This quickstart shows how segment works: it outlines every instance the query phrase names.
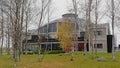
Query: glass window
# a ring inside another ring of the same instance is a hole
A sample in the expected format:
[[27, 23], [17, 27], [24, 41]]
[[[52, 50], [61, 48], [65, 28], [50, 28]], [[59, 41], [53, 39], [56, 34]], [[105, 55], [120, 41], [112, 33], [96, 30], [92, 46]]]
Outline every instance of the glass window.
[[53, 24], [53, 32], [56, 32], [57, 31], [56, 24]]
[[52, 24], [50, 24], [49, 27], [49, 32], [52, 32]]
[[43, 33], [43, 28], [44, 27], [40, 28], [40, 33]]
[[49, 31], [52, 32], [56, 32], [57, 31], [56, 24], [57, 23], [52, 23], [54, 24], [50, 24], [49, 27]]
[[80, 32], [80, 37], [84, 37], [85, 33], [86, 32]]
[[47, 31], [47, 26], [45, 26], [44, 29], [44, 33], [48, 32]]
[[102, 35], [102, 31], [96, 31], [95, 35], [96, 33], [96, 36], [98, 36]]
[[[103, 48], [103, 44], [98, 44], [97, 43], [97, 48], [101, 48], [99, 49]], [[94, 44], [94, 49], [96, 45], [96, 44]]]
[[46, 33], [47, 31], [47, 26], [44, 26], [40, 28], [40, 33]]

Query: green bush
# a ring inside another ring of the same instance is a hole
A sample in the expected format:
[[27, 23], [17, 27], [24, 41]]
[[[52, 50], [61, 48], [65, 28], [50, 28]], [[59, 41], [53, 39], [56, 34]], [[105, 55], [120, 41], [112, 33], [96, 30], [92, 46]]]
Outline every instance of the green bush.
[[65, 53], [64, 51], [60, 50], [55, 50], [47, 52], [47, 54], [54, 54]]
[[[64, 51], [60, 50], [47, 51], [46, 52], [42, 50], [40, 52], [42, 55], [43, 53], [50, 54], [54, 54], [65, 53]], [[38, 50], [30, 50], [32, 51], [27, 51], [27, 54], [38, 54]], [[24, 55], [26, 51], [23, 51], [23, 53]]]

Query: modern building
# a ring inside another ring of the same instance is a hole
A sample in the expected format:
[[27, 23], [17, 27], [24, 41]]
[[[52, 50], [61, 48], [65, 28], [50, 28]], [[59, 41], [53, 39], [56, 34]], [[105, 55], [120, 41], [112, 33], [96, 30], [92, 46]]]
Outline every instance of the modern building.
[[[76, 25], [80, 27], [77, 28], [78, 42], [77, 40], [78, 45], [77, 48], [79, 49], [76, 49], [80, 51], [84, 49], [84, 43], [85, 45], [84, 37], [86, 32], [85, 28], [86, 24], [85, 26], [85, 20], [83, 19], [78, 18], [78, 16], [74, 14], [70, 13], [62, 15], [62, 18], [61, 19], [57, 19], [48, 23], [41, 27], [40, 27], [41, 43], [41, 48], [43, 48], [44, 49], [47, 45], [47, 50], [51, 51], [54, 50], [63, 50], [60, 47], [60, 42], [58, 41], [58, 37], [56, 33], [58, 31], [57, 26], [57, 24], [62, 22], [63, 20], [67, 20], [65, 21], [69, 20], [75, 23], [76, 23]], [[96, 35], [96, 41], [95, 43], [95, 39], [93, 36], [93, 43], [97, 45], [97, 49], [98, 51], [102, 51], [107, 52], [107, 35], [111, 34], [110, 33], [109, 28], [109, 24], [107, 23], [103, 24], [98, 24], [97, 27], [97, 29], [93, 23], [93, 28]], [[28, 36], [27, 47], [25, 45], [25, 41], [23, 41], [23, 50], [25, 50], [25, 46], [27, 49], [28, 50], [34, 50], [38, 48], [38, 43], [37, 38], [38, 40], [37, 31], [38, 33], [37, 29], [35, 30], [29, 30], [28, 32]], [[91, 51], [91, 46], [87, 45], [87, 50], [90, 51]]]
[[[92, 33], [96, 35], [92, 37], [92, 44], [93, 42], [92, 46], [91, 45], [87, 45], [87, 51], [92, 51], [92, 47], [93, 45], [94, 49], [95, 52], [95, 45], [97, 49], [97, 51], [102, 52], [107, 52], [107, 45], [108, 47], [107, 42], [107, 35], [110, 35], [109, 24], [110, 23], [106, 23], [104, 24], [97, 24], [97, 26], [94, 24], [92, 24], [92, 28], [90, 28], [94, 31], [91, 31], [95, 33]], [[85, 41], [84, 40], [80, 40], [78, 44], [80, 44], [78, 46], [84, 47]], [[81, 31], [80, 34], [80, 38], [84, 38], [84, 36], [86, 32], [85, 31]], [[88, 43], [87, 42], [87, 44], [88, 44]]]

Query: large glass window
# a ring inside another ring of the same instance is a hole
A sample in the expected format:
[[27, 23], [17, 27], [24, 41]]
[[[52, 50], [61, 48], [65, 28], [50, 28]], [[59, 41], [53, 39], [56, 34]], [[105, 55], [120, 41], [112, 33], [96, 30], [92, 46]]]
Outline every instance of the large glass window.
[[49, 27], [49, 32], [52, 32], [52, 24], [50, 24]]
[[53, 23], [49, 25], [49, 32], [56, 32], [57, 31], [56, 24], [57, 23]]
[[56, 32], [57, 31], [56, 24], [53, 24], [53, 32]]
[[47, 31], [47, 26], [43, 26], [45, 27], [40, 28], [40, 33], [46, 33]]
[[43, 28], [40, 28], [40, 33], [43, 33]]
[[44, 26], [40, 28], [40, 32], [42, 33], [46, 33], [47, 31], [48, 30], [48, 32], [56, 32], [57, 30], [56, 23], [53, 23], [48, 25], [48, 29], [47, 28], [47, 25]]

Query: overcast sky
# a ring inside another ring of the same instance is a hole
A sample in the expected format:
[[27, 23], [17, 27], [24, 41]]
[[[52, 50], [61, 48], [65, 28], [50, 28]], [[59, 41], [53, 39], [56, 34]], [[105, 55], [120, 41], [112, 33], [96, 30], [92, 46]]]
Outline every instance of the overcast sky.
[[[53, 6], [55, 10], [54, 12], [55, 12], [53, 17], [56, 19], [57, 18], [61, 18], [62, 15], [66, 13], [68, 13], [67, 8], [68, 5], [69, 7], [69, 3], [67, 3], [67, 0], [53, 0]], [[71, 0], [69, 0], [69, 1], [70, 1]]]

